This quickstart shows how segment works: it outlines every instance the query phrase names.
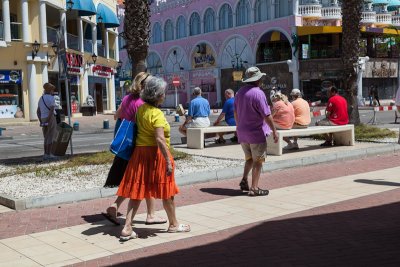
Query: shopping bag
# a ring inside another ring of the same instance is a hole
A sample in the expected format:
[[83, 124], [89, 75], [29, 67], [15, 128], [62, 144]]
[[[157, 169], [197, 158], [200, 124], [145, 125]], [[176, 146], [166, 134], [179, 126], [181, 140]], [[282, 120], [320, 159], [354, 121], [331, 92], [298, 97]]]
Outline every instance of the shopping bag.
[[123, 119], [110, 146], [110, 151], [117, 156], [125, 160], [129, 160], [132, 154], [134, 148], [137, 130], [136, 123]]

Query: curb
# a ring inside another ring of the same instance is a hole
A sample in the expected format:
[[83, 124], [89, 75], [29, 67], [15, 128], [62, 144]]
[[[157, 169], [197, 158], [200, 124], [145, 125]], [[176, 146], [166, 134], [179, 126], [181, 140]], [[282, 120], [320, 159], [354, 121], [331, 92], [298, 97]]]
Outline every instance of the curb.
[[[17, 199], [7, 195], [0, 194], [0, 204], [15, 210], [22, 210], [71, 203], [88, 200], [115, 196], [117, 188], [97, 188], [76, 192], [67, 192], [55, 195], [38, 197], [25, 199]], [[380, 147], [371, 147], [359, 149], [347, 152], [337, 152], [330, 154], [325, 154], [323, 157], [319, 156], [312, 156], [289, 160], [282, 160], [264, 163], [262, 169], [262, 173], [292, 168], [309, 166], [322, 163], [375, 156], [382, 154], [393, 154], [400, 151], [400, 145], [396, 144], [390, 144]], [[243, 173], [243, 166], [223, 169], [212, 171], [208, 171], [197, 173], [193, 173], [176, 176], [175, 178], [177, 185], [181, 186], [207, 182], [224, 180], [241, 177]]]

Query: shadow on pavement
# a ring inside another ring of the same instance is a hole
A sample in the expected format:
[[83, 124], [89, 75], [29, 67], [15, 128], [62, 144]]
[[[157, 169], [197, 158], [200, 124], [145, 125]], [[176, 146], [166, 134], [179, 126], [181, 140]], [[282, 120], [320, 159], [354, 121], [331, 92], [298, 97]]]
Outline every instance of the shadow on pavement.
[[228, 196], [237, 196], [244, 195], [247, 193], [244, 193], [240, 190], [225, 188], [201, 188], [200, 191], [203, 192], [215, 195]]
[[400, 183], [393, 182], [387, 181], [372, 180], [364, 179], [357, 179], [353, 181], [355, 182], [369, 184], [377, 185], [392, 186], [396, 186], [400, 187]]
[[327, 214], [269, 221], [257, 225], [231, 229], [193, 238], [188, 238], [171, 243], [152, 247], [146, 254], [133, 252], [128, 255], [124, 256], [124, 262], [113, 266], [400, 266], [400, 254], [398, 250], [400, 246], [400, 203], [394, 203], [385, 205], [363, 209]]

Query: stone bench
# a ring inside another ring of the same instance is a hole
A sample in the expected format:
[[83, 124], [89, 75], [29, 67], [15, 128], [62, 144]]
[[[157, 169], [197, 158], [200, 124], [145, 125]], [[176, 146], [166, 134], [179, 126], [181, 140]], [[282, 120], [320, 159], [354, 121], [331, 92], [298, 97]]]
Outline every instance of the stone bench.
[[354, 125], [350, 125], [332, 126], [311, 126], [307, 128], [303, 129], [277, 130], [278, 138], [278, 142], [275, 144], [272, 135], [267, 138], [267, 143], [268, 147], [267, 150], [268, 154], [275, 155], [282, 155], [282, 151], [286, 143], [283, 139], [283, 137], [292, 137], [307, 136], [321, 134], [325, 134], [332, 133], [336, 145], [353, 146], [355, 142], [354, 129]]
[[189, 148], [200, 149], [204, 149], [204, 138], [205, 134], [210, 133], [234, 132], [236, 131], [236, 126], [210, 126], [212, 127], [200, 128], [188, 128], [187, 131], [187, 147]]

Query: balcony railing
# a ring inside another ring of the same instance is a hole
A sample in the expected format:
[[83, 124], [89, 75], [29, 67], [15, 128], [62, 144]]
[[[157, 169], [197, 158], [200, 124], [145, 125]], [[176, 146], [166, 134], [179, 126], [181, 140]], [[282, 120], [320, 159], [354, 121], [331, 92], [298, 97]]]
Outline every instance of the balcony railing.
[[4, 41], [4, 24], [1, 20], [0, 23], [0, 40]]
[[400, 26], [400, 15], [396, 15], [392, 16], [392, 25], [394, 26], [398, 26], [396, 27]]
[[105, 49], [104, 45], [100, 44], [97, 44], [97, 48], [98, 54], [96, 55], [103, 57], [105, 57]]
[[115, 51], [114, 49], [109, 49], [109, 58], [115, 59], [115, 54], [116, 56]]
[[11, 22], [11, 40], [14, 41], [22, 41], [22, 23], [16, 22]]
[[57, 29], [51, 27], [47, 27], [47, 38], [48, 42], [55, 44], [57, 43]]
[[322, 6], [319, 4], [305, 4], [299, 6], [299, 14], [304, 17], [307, 18], [320, 18], [322, 15]]
[[73, 49], [77, 51], [79, 51], [79, 40], [77, 36], [67, 33], [67, 44], [69, 49]]
[[341, 7], [339, 6], [332, 6], [330, 7], [323, 7], [322, 10], [322, 19], [329, 20], [336, 20], [341, 19], [342, 16], [341, 11]]
[[379, 13], [377, 14], [376, 15], [376, 24], [391, 24], [392, 22], [392, 15], [389, 13]]
[[85, 40], [83, 40], [84, 42], [84, 51], [89, 53], [93, 53], [93, 44], [92, 40], [83, 39]]
[[376, 22], [376, 12], [372, 11], [363, 11], [361, 17], [361, 23], [366, 24], [372, 24]]

